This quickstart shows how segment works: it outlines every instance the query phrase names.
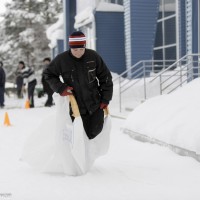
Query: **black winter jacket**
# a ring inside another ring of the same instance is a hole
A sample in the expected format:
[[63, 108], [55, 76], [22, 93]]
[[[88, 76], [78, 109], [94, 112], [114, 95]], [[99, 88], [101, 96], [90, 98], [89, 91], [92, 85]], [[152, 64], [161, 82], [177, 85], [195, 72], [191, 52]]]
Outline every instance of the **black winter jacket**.
[[[90, 49], [86, 49], [84, 54], [80, 59], [76, 58], [71, 54], [70, 50], [64, 52], [58, 55], [49, 65], [44, 72], [45, 79], [50, 85], [53, 91], [61, 94], [67, 86], [73, 87], [73, 93], [77, 101], [79, 108], [81, 114], [92, 113], [99, 108], [101, 102], [108, 104], [112, 98], [113, 90], [113, 85], [112, 78], [111, 74], [106, 65], [100, 56], [94, 51]], [[60, 75], [65, 83], [60, 81]]]

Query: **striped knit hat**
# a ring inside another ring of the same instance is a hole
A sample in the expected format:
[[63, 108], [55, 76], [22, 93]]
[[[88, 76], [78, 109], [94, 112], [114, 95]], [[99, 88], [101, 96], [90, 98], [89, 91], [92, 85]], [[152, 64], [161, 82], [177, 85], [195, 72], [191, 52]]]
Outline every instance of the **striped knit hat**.
[[72, 33], [69, 37], [69, 47], [72, 48], [85, 48], [86, 46], [86, 36], [80, 31], [76, 31]]

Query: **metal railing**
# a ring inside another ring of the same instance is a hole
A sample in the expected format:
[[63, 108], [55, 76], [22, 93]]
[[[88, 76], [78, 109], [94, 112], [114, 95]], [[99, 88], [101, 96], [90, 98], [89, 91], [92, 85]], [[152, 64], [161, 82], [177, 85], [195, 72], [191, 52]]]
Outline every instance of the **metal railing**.
[[118, 81], [119, 87], [119, 101], [120, 113], [122, 109], [122, 94], [129, 89], [136, 85], [140, 82], [143, 81], [144, 100], [145, 99], [147, 98], [146, 83], [146, 78], [152, 77], [156, 75], [154, 74], [153, 76], [152, 72], [157, 73], [162, 70], [169, 67], [171, 63], [173, 63], [176, 61], [174, 60], [143, 60], [138, 62], [130, 68], [125, 71], [113, 80], [113, 81], [115, 85]]
[[[160, 83], [160, 94], [169, 93], [173, 92], [173, 91], [187, 83], [200, 76], [200, 54], [189, 54], [191, 55], [186, 55], [174, 63], [164, 70], [158, 73], [151, 81], [152, 82], [156, 80], [157, 79], [159, 79]], [[171, 70], [172, 71], [173, 69], [173, 73], [169, 74], [168, 72]]]
[[151, 84], [157, 81], [159, 89], [158, 95], [166, 94], [170, 93], [174, 91], [185, 84], [200, 76], [200, 54], [189, 54], [191, 55], [186, 55], [177, 61], [173, 60], [144, 60], [138, 62], [129, 69], [126, 70], [113, 80], [114, 84], [118, 83], [119, 87], [119, 105], [120, 113], [122, 110], [122, 94], [126, 91], [142, 82], [143, 82], [142, 89], [143, 87], [143, 100], [147, 99], [147, 79], [148, 77], [148, 84]]

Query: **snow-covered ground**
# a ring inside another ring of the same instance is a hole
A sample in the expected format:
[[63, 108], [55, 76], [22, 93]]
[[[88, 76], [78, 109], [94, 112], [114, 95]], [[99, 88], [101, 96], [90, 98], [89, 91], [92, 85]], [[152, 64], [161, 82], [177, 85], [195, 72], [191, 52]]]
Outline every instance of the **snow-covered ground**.
[[[41, 173], [36, 171], [27, 164], [20, 160], [24, 145], [28, 137], [43, 121], [48, 116], [55, 112], [55, 107], [49, 108], [41, 107], [46, 98], [36, 99], [36, 108], [32, 109], [24, 109], [24, 103], [25, 99], [18, 101], [15, 97], [6, 98], [6, 108], [0, 110], [0, 200], [41, 200], [45, 199], [52, 200], [61, 200], [65, 199], [74, 200], [103, 200], [134, 200], [132, 199], [141, 200], [175, 200], [179, 199], [184, 200], [200, 200], [200, 194], [199, 188], [200, 182], [200, 163], [190, 157], [183, 157], [174, 153], [166, 147], [159, 146], [155, 144], [143, 143], [132, 139], [120, 130], [129, 124], [129, 128], [135, 122], [131, 118], [137, 110], [141, 110], [140, 115], [149, 114], [146, 112], [150, 109], [156, 110], [156, 107], [152, 107], [153, 99], [146, 102], [146, 109], [142, 109], [143, 104], [130, 114], [127, 120], [124, 119], [112, 118], [111, 144], [108, 154], [98, 159], [91, 170], [87, 174], [82, 176], [72, 177], [61, 174], [55, 174]], [[12, 126], [7, 127], [3, 125], [4, 115], [7, 110]], [[180, 128], [180, 124], [172, 120], [171, 122], [175, 133]], [[188, 116], [188, 120], [185, 126], [194, 124], [190, 117], [194, 110]], [[140, 130], [146, 127], [142, 117], [140, 119]], [[173, 114], [179, 116], [185, 107], [178, 109]], [[159, 107], [161, 101], [157, 101], [155, 105]], [[153, 120], [157, 112], [151, 114]], [[159, 117], [157, 116], [155, 123], [159, 123]], [[174, 99], [174, 102], [180, 102], [180, 99]], [[200, 82], [197, 80], [193, 87]], [[114, 107], [110, 109], [111, 115]], [[13, 108], [15, 104], [19, 108]], [[163, 125], [163, 130], [167, 127]], [[184, 95], [181, 100], [184, 101]], [[191, 112], [189, 108], [186, 111]], [[161, 98], [169, 98], [164, 96]]]

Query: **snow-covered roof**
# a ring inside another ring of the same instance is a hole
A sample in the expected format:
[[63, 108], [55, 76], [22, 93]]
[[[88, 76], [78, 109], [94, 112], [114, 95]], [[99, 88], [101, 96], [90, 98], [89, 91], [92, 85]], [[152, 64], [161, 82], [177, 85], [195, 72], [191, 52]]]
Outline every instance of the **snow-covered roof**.
[[100, 2], [97, 7], [96, 10], [96, 11], [109, 12], [124, 12], [124, 7], [122, 5], [110, 3], [102, 2]]
[[94, 9], [92, 7], [88, 7], [81, 12], [75, 16], [75, 22], [74, 26], [76, 29], [80, 27], [90, 23], [94, 20], [94, 16], [93, 13]]
[[91, 23], [94, 19], [94, 13], [95, 11], [110, 12], [124, 12], [124, 7], [120, 5], [111, 3], [100, 2], [96, 8], [96, 9], [90, 6], [89, 6], [75, 16], [75, 22], [74, 26], [76, 30], [77, 29], [87, 24]]
[[63, 18], [63, 14], [62, 12], [59, 16], [59, 18], [57, 22], [49, 27], [46, 32], [47, 36], [47, 37], [51, 42], [49, 43], [49, 47], [52, 48], [56, 46], [56, 41], [59, 39], [64, 39], [64, 29], [63, 24], [64, 26]]

